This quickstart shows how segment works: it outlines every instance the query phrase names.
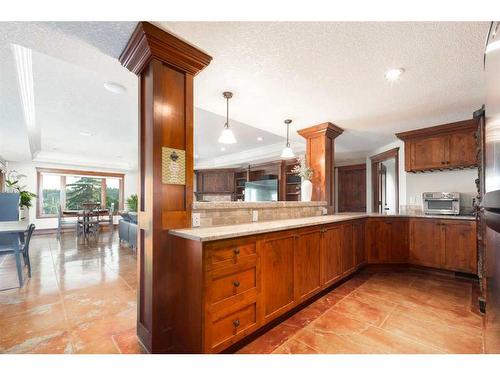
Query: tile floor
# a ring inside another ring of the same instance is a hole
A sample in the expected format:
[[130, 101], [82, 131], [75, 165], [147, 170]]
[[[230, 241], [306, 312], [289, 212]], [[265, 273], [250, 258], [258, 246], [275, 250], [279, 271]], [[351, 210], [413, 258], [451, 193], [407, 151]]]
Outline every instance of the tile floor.
[[350, 354], [387, 353], [391, 354], [418, 353], [426, 354], [437, 353], [483, 353], [482, 320], [475, 303], [478, 285], [476, 281], [451, 278], [447, 276], [418, 271], [393, 271], [381, 272], [363, 271], [334, 290], [272, 329], [243, 348], [238, 352], [244, 354], [273, 353], [280, 354], [335, 353]]
[[[98, 242], [87, 245], [77, 242], [72, 234], [65, 234], [60, 242], [52, 235], [35, 236], [32, 240], [31, 254], [33, 275], [22, 289], [18, 289], [13, 256], [0, 257], [0, 289], [13, 288], [0, 291], [0, 353], [143, 353], [135, 335], [136, 307], [136, 257], [129, 247], [120, 245], [116, 232], [102, 233]], [[482, 353], [482, 320], [476, 307], [477, 282], [418, 271], [381, 271], [365, 270], [242, 348], [238, 353]]]
[[141, 353], [142, 349], [135, 335], [136, 313], [136, 255], [128, 246], [120, 245], [116, 231], [101, 233], [96, 244], [92, 239], [88, 245], [76, 240], [74, 234], [65, 234], [59, 242], [54, 235], [41, 235], [32, 237], [30, 253], [33, 273], [22, 289], [16, 288], [18, 285], [13, 256], [9, 255], [0, 258], [0, 353]]

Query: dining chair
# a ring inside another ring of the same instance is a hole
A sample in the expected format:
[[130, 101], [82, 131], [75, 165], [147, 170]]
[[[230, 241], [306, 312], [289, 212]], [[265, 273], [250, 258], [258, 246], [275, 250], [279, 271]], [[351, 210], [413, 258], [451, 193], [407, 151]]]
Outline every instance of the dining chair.
[[57, 235], [57, 239], [61, 239], [60, 238], [62, 231], [62, 229], [71, 227], [74, 228], [76, 227], [77, 233], [78, 235], [78, 220], [77, 218], [69, 217], [65, 217], [63, 213], [61, 205], [58, 205], [58, 220]]
[[[19, 243], [20, 249], [19, 253], [22, 254], [25, 266], [27, 266], [28, 270], [28, 275], [31, 279], [31, 265], [29, 255], [29, 251], [31, 238], [33, 233], [35, 229], [35, 224], [30, 224], [25, 232], [24, 236], [24, 240], [19, 238]], [[6, 244], [0, 244], [0, 255], [15, 254], [15, 250], [12, 245]], [[22, 288], [22, 282], [19, 277], [19, 284]], [[21, 260], [16, 259], [16, 264]]]

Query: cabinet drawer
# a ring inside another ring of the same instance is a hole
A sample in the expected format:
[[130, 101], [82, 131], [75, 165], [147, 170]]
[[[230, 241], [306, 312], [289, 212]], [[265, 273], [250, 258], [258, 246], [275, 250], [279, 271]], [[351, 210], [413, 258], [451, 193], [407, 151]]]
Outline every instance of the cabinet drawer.
[[221, 268], [242, 263], [247, 261], [252, 258], [256, 258], [256, 245], [254, 241], [231, 240], [233, 241], [223, 241], [208, 245], [207, 248], [208, 252], [207, 267], [208, 270]]
[[238, 336], [242, 336], [246, 334], [245, 331], [257, 325], [257, 312], [256, 303], [254, 303], [243, 307], [235, 311], [222, 316], [212, 316], [213, 319], [209, 327], [210, 333], [210, 345], [211, 349], [217, 348], [219, 346], [229, 346]]
[[250, 266], [252, 267], [242, 270], [236, 268], [224, 269], [223, 272], [213, 272], [209, 281], [208, 290], [209, 302], [212, 306], [220, 302], [232, 297], [238, 296], [250, 290], [257, 288], [257, 270], [256, 266]]

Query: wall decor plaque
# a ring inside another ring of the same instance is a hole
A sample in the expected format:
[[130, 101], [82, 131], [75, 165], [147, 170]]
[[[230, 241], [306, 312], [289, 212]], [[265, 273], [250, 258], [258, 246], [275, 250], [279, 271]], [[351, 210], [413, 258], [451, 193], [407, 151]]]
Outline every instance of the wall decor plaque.
[[162, 183], [166, 184], [185, 185], [185, 164], [186, 160], [185, 155], [185, 150], [176, 149], [167, 147], [162, 147]]

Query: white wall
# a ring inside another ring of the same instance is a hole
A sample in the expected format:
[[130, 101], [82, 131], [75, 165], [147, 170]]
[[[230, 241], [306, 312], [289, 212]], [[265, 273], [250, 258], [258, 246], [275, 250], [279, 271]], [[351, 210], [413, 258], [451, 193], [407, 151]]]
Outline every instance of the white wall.
[[461, 206], [464, 207], [472, 208], [472, 199], [476, 194], [475, 180], [478, 176], [477, 168], [472, 169], [451, 171], [418, 173], [407, 173], [407, 200], [408, 204], [422, 205], [422, 192], [436, 192], [440, 191], [447, 192], [457, 192], [461, 193]]
[[[36, 194], [37, 194], [37, 179], [36, 168], [47, 168], [66, 169], [92, 171], [106, 172], [125, 173], [124, 184], [124, 195], [125, 199], [132, 194], [137, 194], [138, 183], [137, 176], [137, 171], [104, 169], [100, 168], [85, 167], [59, 164], [37, 163], [36, 162], [26, 163], [8, 162], [8, 170], [15, 170], [19, 173], [28, 176], [20, 182], [26, 186], [27, 190]], [[48, 218], [36, 219], [36, 199], [30, 210], [30, 221], [34, 223], [37, 229], [42, 229], [57, 228], [57, 218]]]

